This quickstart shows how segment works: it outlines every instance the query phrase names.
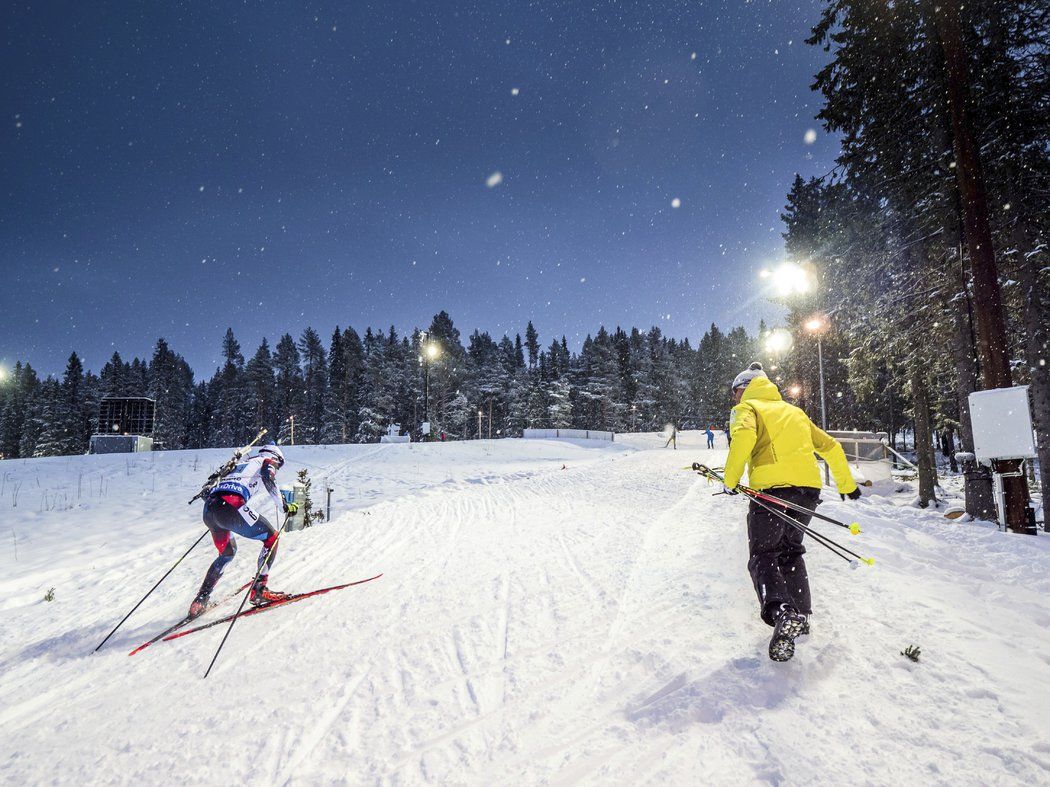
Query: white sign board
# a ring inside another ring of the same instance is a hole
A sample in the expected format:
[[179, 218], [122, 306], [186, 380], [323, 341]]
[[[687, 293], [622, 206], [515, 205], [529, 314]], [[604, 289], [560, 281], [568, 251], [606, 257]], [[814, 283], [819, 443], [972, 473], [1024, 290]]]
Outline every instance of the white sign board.
[[1028, 396], [1028, 385], [987, 390], [970, 393], [969, 400], [976, 458], [980, 461], [1004, 459], [1025, 459], [1036, 457], [1034, 434]]
[[431, 426], [430, 422], [426, 421], [421, 423], [421, 433], [424, 435], [429, 435], [431, 431]]

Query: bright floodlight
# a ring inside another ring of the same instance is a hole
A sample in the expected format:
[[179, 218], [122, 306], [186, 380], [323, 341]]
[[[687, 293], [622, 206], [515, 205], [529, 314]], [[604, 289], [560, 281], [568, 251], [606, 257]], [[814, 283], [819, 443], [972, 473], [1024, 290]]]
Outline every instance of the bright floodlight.
[[435, 359], [439, 356], [441, 351], [439, 346], [435, 343], [431, 342], [426, 347], [426, 352], [427, 356], [431, 359]]
[[811, 292], [814, 284], [810, 275], [804, 268], [797, 264], [789, 262], [785, 262], [767, 274], [771, 279], [774, 290], [778, 296], [784, 297]]
[[797, 384], [790, 387], [789, 391], [791, 395], [796, 397], [800, 395], [801, 391], [801, 387]]
[[772, 354], [779, 354], [785, 352], [791, 348], [793, 341], [790, 333], [783, 329], [777, 329], [770, 332], [765, 341], [765, 347], [767, 351]]
[[820, 317], [813, 317], [805, 322], [804, 327], [811, 332], [816, 332], [822, 330], [825, 326], [824, 320]]

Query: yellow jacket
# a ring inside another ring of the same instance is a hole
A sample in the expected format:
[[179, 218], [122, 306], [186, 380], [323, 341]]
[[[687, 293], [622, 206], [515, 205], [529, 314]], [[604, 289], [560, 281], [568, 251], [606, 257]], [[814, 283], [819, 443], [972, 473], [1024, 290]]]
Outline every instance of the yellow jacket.
[[821, 471], [813, 453], [818, 454], [828, 462], [840, 493], [847, 494], [856, 489], [843, 449], [836, 440], [816, 426], [801, 409], [784, 402], [777, 387], [766, 377], [756, 377], [749, 383], [739, 403], [732, 410], [730, 422], [731, 446], [725, 469], [725, 486], [732, 488], [739, 484], [745, 468], [749, 467], [749, 486], [762, 490], [780, 486], [822, 487]]

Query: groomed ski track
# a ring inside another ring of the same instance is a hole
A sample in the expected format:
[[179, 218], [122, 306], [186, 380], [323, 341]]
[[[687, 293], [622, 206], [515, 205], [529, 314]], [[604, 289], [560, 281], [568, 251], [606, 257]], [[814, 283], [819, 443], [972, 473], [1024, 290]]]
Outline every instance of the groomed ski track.
[[[271, 784], [458, 784], [1045, 783], [1050, 777], [1045, 710], [1050, 699], [1048, 539], [1007, 536], [985, 526], [964, 526], [875, 497], [850, 507], [835, 500], [821, 510], [847, 518], [857, 511], [866, 532], [849, 543], [877, 563], [855, 571], [813, 544], [808, 557], [816, 604], [813, 633], [789, 664], [773, 664], [764, 657], [769, 630], [758, 621], [746, 569], [745, 505], [680, 468], [695, 460], [719, 466], [725, 450], [655, 450], [657, 438], [607, 445], [513, 440], [440, 445], [291, 448], [283, 483], [302, 465], [334, 485], [336, 521], [284, 538], [270, 584], [290, 593], [385, 573], [379, 580], [238, 622], [210, 678], [201, 678], [224, 628], [157, 645], [130, 660], [127, 651], [183, 614], [214, 551], [202, 544], [97, 655], [93, 646], [196, 536], [200, 508], [184, 502], [224, 452], [179, 452], [129, 460], [106, 457], [0, 462], [0, 471], [44, 486], [94, 471], [108, 490], [86, 508], [31, 513], [36, 498], [25, 497], [17, 524], [8, 499], [0, 497], [0, 539], [5, 539], [0, 676], [0, 783]], [[245, 581], [255, 562], [257, 544], [239, 538], [239, 553], [219, 588]], [[917, 665], [898, 653], [917, 642], [924, 653]], [[54, 585], [56, 601], [40, 599]]]

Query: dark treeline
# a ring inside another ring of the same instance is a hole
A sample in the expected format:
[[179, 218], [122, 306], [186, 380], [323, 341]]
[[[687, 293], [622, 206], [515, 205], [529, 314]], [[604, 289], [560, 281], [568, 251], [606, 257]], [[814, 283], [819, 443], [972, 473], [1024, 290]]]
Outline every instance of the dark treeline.
[[246, 442], [260, 426], [288, 441], [294, 415], [295, 443], [376, 442], [392, 423], [416, 435], [424, 417], [425, 345], [433, 344], [439, 353], [429, 362], [429, 417], [434, 429], [455, 438], [477, 437], [480, 409], [482, 436], [515, 436], [527, 427], [611, 429], [619, 431], [657, 429], [670, 422], [682, 427], [723, 427], [728, 416], [730, 380], [749, 361], [758, 356], [758, 338], [739, 327], [725, 333], [713, 325], [695, 347], [662, 335], [660, 329], [600, 331], [586, 338], [579, 353], [570, 352], [564, 336], [543, 347], [531, 323], [515, 338], [476, 331], [464, 340], [446, 312], [440, 312], [425, 333], [400, 336], [394, 328], [384, 331], [336, 328], [327, 343], [310, 327], [297, 340], [286, 333], [273, 348], [265, 338], [249, 358], [230, 329], [222, 340], [223, 363], [208, 380], [198, 380], [185, 360], [160, 338], [150, 359], [125, 361], [116, 352], [97, 375], [85, 369], [74, 352], [62, 377], [41, 380], [29, 364], [19, 362], [0, 386], [0, 450], [6, 458], [83, 453], [94, 430], [99, 400], [106, 396], [147, 396], [156, 400], [155, 447], [166, 449], [230, 446]]
[[[808, 43], [830, 51], [830, 63], [815, 75], [814, 89], [824, 97], [820, 117], [826, 129], [842, 136], [837, 169], [820, 179], [795, 178], [784, 217], [788, 255], [812, 268], [822, 284], [811, 297], [789, 303], [789, 326], [799, 331], [814, 311], [830, 315], [831, 331], [824, 340], [835, 382], [867, 400], [884, 421], [915, 420], [922, 499], [933, 496], [933, 440], [939, 433], [949, 456], [953, 447], [974, 448], [966, 397], [977, 389], [1011, 384], [998, 375], [989, 383], [982, 358], [1000, 358], [1014, 384], [1030, 384], [1045, 488], [1050, 481], [1050, 306], [1047, 302], [1050, 177], [1047, 136], [1050, 125], [1050, 4], [1027, 0], [901, 1], [829, 0]], [[977, 348], [982, 329], [1001, 316], [1006, 321], [1006, 338], [983, 357]], [[811, 363], [810, 356], [794, 356], [788, 363]], [[998, 278], [977, 278], [997, 266]]]

